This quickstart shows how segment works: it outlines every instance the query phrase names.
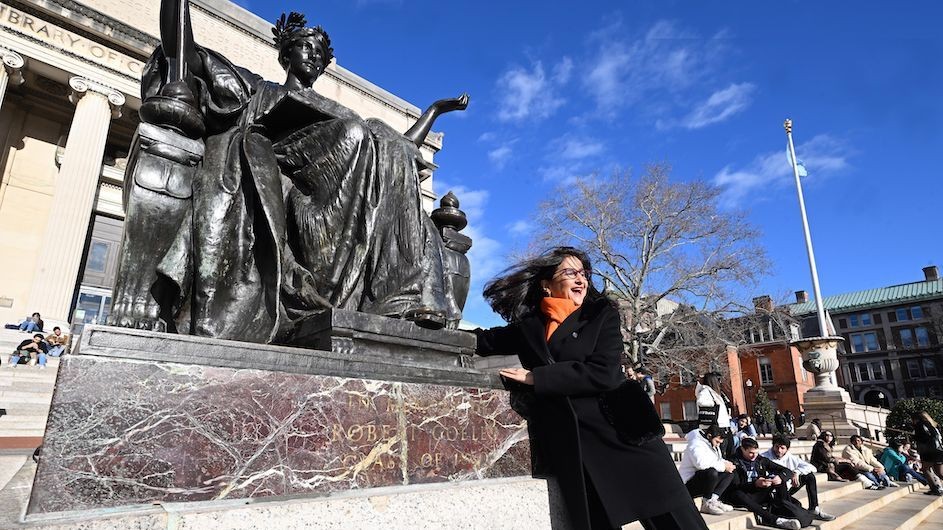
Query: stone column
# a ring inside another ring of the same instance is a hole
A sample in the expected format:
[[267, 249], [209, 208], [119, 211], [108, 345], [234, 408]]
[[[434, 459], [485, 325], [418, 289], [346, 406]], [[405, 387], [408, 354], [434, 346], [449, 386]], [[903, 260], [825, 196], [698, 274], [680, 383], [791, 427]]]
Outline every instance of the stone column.
[[12, 51], [0, 47], [0, 59], [2, 59], [2, 68], [0, 68], [0, 107], [2, 105], [8, 83], [16, 86], [23, 83], [22, 69], [25, 64], [23, 57]]
[[56, 252], [42, 252], [37, 261], [37, 271], [34, 278], [28, 306], [30, 312], [39, 311], [45, 319], [70, 320], [69, 310], [82, 259], [82, 255], [99, 181], [106, 141], [111, 119], [119, 117], [125, 97], [114, 89], [81, 77], [72, 77], [69, 83], [73, 91], [69, 99], [77, 105], [66, 144], [64, 158], [58, 174], [44, 238], [44, 248], [55, 248]]

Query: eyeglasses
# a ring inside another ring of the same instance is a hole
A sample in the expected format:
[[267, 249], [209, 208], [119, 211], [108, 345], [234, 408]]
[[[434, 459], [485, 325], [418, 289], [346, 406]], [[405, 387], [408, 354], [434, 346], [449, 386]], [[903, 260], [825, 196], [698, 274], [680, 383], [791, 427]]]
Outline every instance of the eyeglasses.
[[569, 279], [575, 279], [579, 274], [586, 280], [591, 274], [591, 269], [582, 269], [564, 268], [557, 273], [558, 276], [562, 276]]

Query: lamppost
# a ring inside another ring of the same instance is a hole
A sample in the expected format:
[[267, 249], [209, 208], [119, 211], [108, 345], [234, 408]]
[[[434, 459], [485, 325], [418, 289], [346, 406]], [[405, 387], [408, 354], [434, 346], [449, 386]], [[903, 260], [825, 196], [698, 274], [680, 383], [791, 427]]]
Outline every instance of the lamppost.
[[[875, 439], [878, 440], [880, 439], [878, 435], [883, 429], [883, 425], [881, 415], [879, 411], [878, 416], [878, 425], [879, 429], [875, 429]], [[879, 392], [878, 395], [879, 404], [878, 407], [883, 409], [884, 405], [885, 395], [883, 392]]]
[[748, 378], [745, 382], [745, 385], [747, 389], [747, 394], [748, 398], [747, 403], [747, 411], [744, 411], [748, 414], [752, 414], [753, 410], [753, 406], [752, 391], [753, 384], [752, 380]]

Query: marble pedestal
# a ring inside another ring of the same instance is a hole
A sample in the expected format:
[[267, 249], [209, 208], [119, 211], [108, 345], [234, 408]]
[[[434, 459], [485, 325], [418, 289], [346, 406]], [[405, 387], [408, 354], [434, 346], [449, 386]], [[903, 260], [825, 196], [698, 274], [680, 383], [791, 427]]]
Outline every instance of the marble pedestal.
[[805, 393], [803, 406], [807, 420], [820, 419], [824, 430], [831, 430], [838, 440], [843, 441], [853, 434], [858, 434], [860, 429], [849, 420], [849, 411], [854, 405], [847, 391], [832, 382], [832, 377], [839, 366], [837, 348], [845, 340], [838, 336], [823, 336], [798, 339], [790, 343], [799, 350], [803, 358], [803, 367], [814, 375], [817, 384]]
[[807, 391], [804, 395], [803, 407], [808, 421], [818, 418], [821, 422], [823, 430], [832, 431], [839, 443], [845, 443], [851, 435], [860, 433], [860, 429], [850, 421], [850, 410], [856, 406], [851, 400], [850, 396], [843, 388], [836, 388], [830, 389], [820, 389], [814, 388]]
[[87, 325], [75, 353], [62, 358], [39, 465], [27, 510], [27, 518], [61, 512], [177, 502], [330, 494], [343, 491], [440, 482], [459, 482], [531, 475], [526, 423], [509, 408], [508, 396], [494, 375], [448, 363], [438, 366], [423, 360], [402, 362], [385, 355], [370, 356], [356, 351], [321, 351], [245, 343]]

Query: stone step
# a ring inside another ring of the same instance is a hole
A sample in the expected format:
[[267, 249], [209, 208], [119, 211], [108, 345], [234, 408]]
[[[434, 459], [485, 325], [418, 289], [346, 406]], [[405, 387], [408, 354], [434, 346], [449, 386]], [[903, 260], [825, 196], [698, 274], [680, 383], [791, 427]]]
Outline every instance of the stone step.
[[20, 469], [29, 457], [25, 455], [0, 455], [0, 488], [1, 490]]
[[15, 405], [19, 403], [42, 404], [50, 405], [52, 397], [52, 392], [34, 392], [18, 390], [4, 390], [0, 392], [0, 407], [10, 409]]
[[921, 491], [909, 494], [878, 510], [853, 524], [844, 527], [844, 530], [881, 530], [885, 529], [908, 530], [913, 530], [919, 527], [933, 512], [938, 512], [943, 503], [943, 497], [924, 495]]
[[[817, 480], [819, 496], [819, 501], [825, 511], [837, 515], [831, 508], [832, 503], [844, 498], [855, 495], [860, 492], [865, 492], [860, 483], [856, 481], [850, 482], [827, 482], [827, 474], [817, 474]], [[751, 529], [757, 527], [752, 513], [742, 509], [738, 509], [732, 512], [721, 515], [702, 515], [710, 530], [742, 530]], [[795, 497], [806, 505], [807, 500], [805, 488], [796, 493]], [[639, 530], [643, 528], [640, 523], [636, 522], [622, 527], [626, 530]], [[694, 502], [699, 509], [701, 501], [699, 497]]]
[[866, 490], [862, 489], [859, 493], [852, 495], [846, 495], [841, 498], [829, 503], [825, 509], [828, 513], [838, 516], [834, 521], [823, 522], [817, 521], [811, 527], [823, 530], [840, 530], [860, 521], [866, 521], [871, 514], [892, 503], [896, 503], [914, 492], [915, 488], [911, 485], [902, 485], [897, 488], [889, 488], [880, 491]]
[[47, 418], [44, 417], [24, 419], [15, 417], [11, 418], [5, 416], [0, 419], [0, 436], [6, 436], [8, 431], [15, 430], [39, 430], [41, 431], [45, 429]]
[[24, 381], [16, 381], [11, 385], [2, 387], [2, 392], [19, 392], [41, 394], [49, 394], [50, 396], [55, 386], [54, 381], [48, 382]]
[[[38, 403], [18, 403], [12, 404], [0, 402], [0, 408], [4, 408], [7, 407], [7, 416], [15, 416], [19, 417], [28, 416], [47, 416], [50, 408], [48, 404]], [[6, 415], [0, 418], [1, 422]]]
[[937, 508], [936, 510], [929, 514], [927, 518], [917, 527], [917, 530], [940, 530], [943, 526], [943, 508]]

